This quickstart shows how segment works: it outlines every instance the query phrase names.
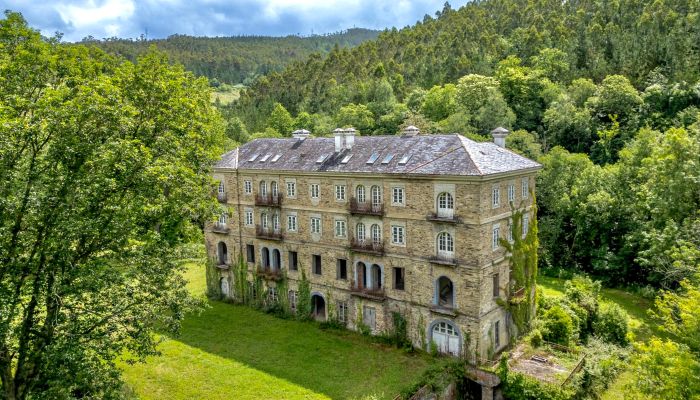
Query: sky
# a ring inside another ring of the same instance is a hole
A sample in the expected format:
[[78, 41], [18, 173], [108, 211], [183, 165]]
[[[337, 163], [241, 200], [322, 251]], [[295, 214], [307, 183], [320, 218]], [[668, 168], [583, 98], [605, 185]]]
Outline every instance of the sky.
[[[412, 25], [426, 14], [434, 16], [435, 12], [442, 9], [444, 0], [286, 0], [48, 0], [44, 1], [16, 0], [0, 0], [0, 10], [9, 10], [21, 12], [30, 25], [39, 30], [46, 36], [53, 36], [55, 32], [62, 32], [64, 41], [78, 41], [87, 36], [96, 38], [117, 37], [136, 38], [145, 33], [149, 39], [166, 37], [173, 34], [183, 34], [197, 36], [265, 35], [274, 36], [297, 34], [303, 35], [328, 33], [355, 27], [379, 29]], [[467, 0], [454, 0], [449, 3], [456, 9], [467, 3]]]

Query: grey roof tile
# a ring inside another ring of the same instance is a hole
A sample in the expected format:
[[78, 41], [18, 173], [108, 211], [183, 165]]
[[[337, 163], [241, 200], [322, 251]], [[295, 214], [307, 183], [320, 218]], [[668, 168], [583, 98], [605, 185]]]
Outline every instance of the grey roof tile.
[[[457, 134], [394, 136], [356, 136], [352, 149], [335, 153], [334, 137], [309, 138], [302, 140], [295, 138], [271, 139], [257, 139], [223, 155], [221, 160], [214, 167], [224, 169], [275, 170], [309, 172], [340, 172], [437, 175], [479, 176], [525, 169], [539, 168], [540, 164], [519, 155], [509, 150], [501, 148], [490, 142], [479, 143]], [[247, 161], [255, 154], [273, 154], [272, 160], [279, 154], [279, 159], [275, 162]], [[373, 153], [378, 153], [379, 157], [373, 164], [367, 164], [368, 160]], [[395, 154], [387, 164], [380, 163], [390, 154]], [[406, 156], [410, 156], [406, 164], [399, 165], [399, 161]], [[353, 154], [345, 165], [340, 162], [349, 154]], [[317, 162], [323, 154], [327, 156], [321, 163]]]

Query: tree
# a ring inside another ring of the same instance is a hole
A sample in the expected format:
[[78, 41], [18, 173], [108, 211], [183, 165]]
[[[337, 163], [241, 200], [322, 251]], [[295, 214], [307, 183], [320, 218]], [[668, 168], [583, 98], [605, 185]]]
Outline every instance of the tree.
[[179, 66], [169, 66], [166, 58], [152, 49], [135, 64], [110, 58], [100, 51], [79, 46], [65, 46], [53, 39], [43, 40], [38, 32], [30, 29], [19, 14], [8, 12], [0, 24], [0, 97], [2, 101], [0, 116], [0, 291], [0, 376], [3, 399], [48, 398], [117, 398], [121, 385], [115, 359], [123, 356], [136, 361], [157, 353], [155, 331], [176, 333], [184, 314], [198, 304], [187, 293], [184, 280], [174, 257], [176, 248], [185, 241], [192, 219], [205, 220], [217, 206], [210, 196], [213, 184], [207, 172], [220, 154], [224, 125], [211, 103], [207, 79], [196, 79]]
[[268, 119], [267, 123], [268, 127], [275, 129], [280, 135], [287, 136], [291, 135], [292, 129], [293, 131], [294, 121], [291, 115], [285, 108], [282, 104], [276, 103]]
[[515, 120], [515, 116], [503, 97], [499, 89], [499, 83], [495, 78], [472, 74], [460, 78], [456, 86], [457, 92], [457, 101], [471, 117], [470, 124], [476, 129], [477, 133], [486, 134], [495, 127], [500, 126], [511, 127]]
[[421, 113], [433, 121], [437, 122], [446, 118], [455, 112], [456, 108], [456, 87], [452, 84], [447, 84], [443, 86], [435, 85], [424, 95], [421, 107]]
[[354, 127], [362, 133], [367, 134], [372, 132], [374, 128], [374, 115], [368, 108], [368, 107], [362, 104], [348, 104], [340, 109], [340, 110], [336, 116], [336, 122], [339, 127]]

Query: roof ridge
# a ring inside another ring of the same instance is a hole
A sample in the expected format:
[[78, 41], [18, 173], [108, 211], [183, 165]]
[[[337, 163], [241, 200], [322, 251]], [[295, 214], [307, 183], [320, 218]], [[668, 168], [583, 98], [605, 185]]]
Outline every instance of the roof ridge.
[[465, 144], [465, 140], [468, 140], [473, 143], [478, 145], [478, 142], [475, 141], [464, 136], [460, 134], [456, 134], [460, 141], [460, 143], [471, 160], [472, 160], [475, 167], [479, 173], [481, 175], [485, 174], [484, 173], [475, 160], [472, 154], [469, 150], [467, 146]]

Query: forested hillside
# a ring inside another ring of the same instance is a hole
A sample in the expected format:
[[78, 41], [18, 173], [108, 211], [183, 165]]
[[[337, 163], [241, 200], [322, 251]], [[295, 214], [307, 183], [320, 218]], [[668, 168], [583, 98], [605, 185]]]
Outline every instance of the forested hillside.
[[86, 38], [80, 43], [96, 45], [109, 53], [123, 56], [133, 62], [153, 45], [167, 54], [171, 62], [178, 62], [197, 75], [206, 76], [213, 81], [231, 84], [242, 83], [247, 84], [260, 75], [282, 70], [284, 66], [294, 61], [306, 59], [312, 53], [327, 53], [335, 47], [342, 48], [355, 46], [367, 40], [376, 38], [380, 31], [357, 28], [329, 34], [304, 37], [291, 35], [284, 37], [252, 36], [218, 37], [195, 37], [184, 35], [174, 35], [164, 39], [138, 40], [113, 38], [101, 40]]

